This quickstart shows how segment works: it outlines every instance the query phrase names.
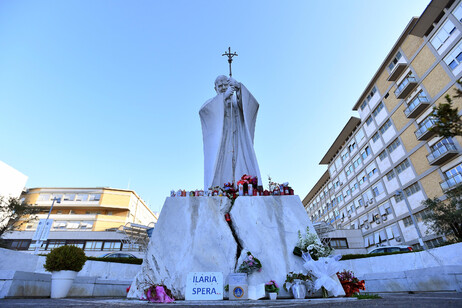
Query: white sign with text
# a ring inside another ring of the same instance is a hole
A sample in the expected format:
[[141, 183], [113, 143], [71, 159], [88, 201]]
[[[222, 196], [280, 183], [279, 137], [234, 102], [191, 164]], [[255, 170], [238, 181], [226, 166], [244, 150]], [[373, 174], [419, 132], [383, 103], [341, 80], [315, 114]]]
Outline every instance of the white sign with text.
[[223, 300], [223, 274], [220, 272], [190, 272], [187, 277], [185, 300]]

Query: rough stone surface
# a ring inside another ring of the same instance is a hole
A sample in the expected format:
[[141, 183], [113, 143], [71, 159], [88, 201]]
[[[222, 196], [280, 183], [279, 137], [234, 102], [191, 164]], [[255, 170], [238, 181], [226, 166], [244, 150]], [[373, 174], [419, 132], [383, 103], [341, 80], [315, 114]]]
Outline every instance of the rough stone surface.
[[291, 271], [300, 272], [306, 272], [303, 266], [303, 259], [292, 254], [292, 252], [298, 241], [298, 233], [299, 229], [303, 235], [308, 225], [311, 232], [315, 232], [311, 222], [298, 196], [267, 196], [263, 197], [238, 197], [231, 211], [231, 215], [234, 228], [241, 242], [243, 249], [237, 264], [241, 264], [245, 257], [248, 250], [262, 262], [262, 271], [249, 275], [249, 285], [254, 285], [274, 280], [281, 286], [279, 297], [288, 296], [282, 287], [287, 274]]
[[291, 271], [305, 272], [302, 259], [293, 255], [292, 252], [298, 240], [298, 230], [304, 231], [308, 225], [314, 230], [307, 214], [298, 196], [266, 196], [262, 197], [238, 197], [230, 212], [233, 228], [243, 250], [238, 252], [238, 246], [230, 228], [224, 219], [224, 215], [230, 206], [230, 201], [224, 197], [182, 197], [167, 198], [150, 242], [148, 250], [141, 269], [132, 285], [128, 298], [141, 298], [146, 282], [163, 283], [169, 287], [176, 298], [184, 298], [187, 273], [194, 271], [209, 271], [222, 272], [226, 285], [228, 274], [236, 270], [248, 251], [261, 261], [263, 270], [249, 276], [249, 284], [254, 285], [274, 280], [281, 285], [281, 296], [287, 295], [282, 288], [287, 273]]
[[147, 283], [163, 283], [169, 287], [176, 298], [184, 298], [186, 279], [189, 272], [223, 272], [224, 276], [234, 270], [237, 246], [231, 231], [224, 218], [224, 214], [230, 205], [229, 199], [223, 197], [177, 197], [173, 198], [167, 198], [151, 238], [149, 246], [140, 271], [135, 278], [128, 296], [132, 298], [140, 298]]

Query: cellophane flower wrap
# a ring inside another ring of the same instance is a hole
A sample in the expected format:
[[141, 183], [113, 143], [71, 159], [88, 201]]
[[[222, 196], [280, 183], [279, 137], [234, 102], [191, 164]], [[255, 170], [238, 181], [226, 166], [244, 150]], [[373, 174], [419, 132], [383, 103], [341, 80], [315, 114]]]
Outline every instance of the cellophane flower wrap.
[[337, 275], [348, 298], [354, 294], [359, 293], [359, 290], [365, 290], [365, 281], [363, 280], [360, 281], [357, 277], [355, 277], [353, 272], [351, 271], [344, 270], [341, 272], [337, 272]]
[[248, 275], [256, 271], [260, 272], [262, 267], [261, 262], [250, 253], [252, 252], [247, 252], [247, 255], [242, 263], [239, 267], [237, 271], [239, 273], [247, 273]]
[[304, 265], [305, 269], [311, 271], [313, 275], [317, 278], [314, 283], [314, 289], [317, 290], [321, 289], [323, 287], [328, 291], [329, 291], [335, 296], [343, 295], [344, 291], [340, 283], [338, 282], [336, 274], [342, 267], [339, 261], [341, 257], [340, 255], [336, 256], [325, 257], [321, 257], [316, 261], [311, 258], [310, 254], [306, 253], [303, 253], [303, 258], [305, 261]]
[[150, 302], [161, 303], [170, 303], [174, 301], [174, 298], [171, 292], [166, 286], [157, 284], [154, 284], [144, 290], [144, 296], [140, 299], [142, 300], [146, 300]]
[[303, 252], [308, 252], [313, 260], [317, 260], [321, 257], [327, 257], [332, 254], [333, 250], [327, 245], [323, 245], [315, 233], [310, 233], [309, 228], [307, 226], [306, 233], [303, 237], [301, 233], [302, 232], [298, 231], [298, 236], [299, 240], [296, 246]]

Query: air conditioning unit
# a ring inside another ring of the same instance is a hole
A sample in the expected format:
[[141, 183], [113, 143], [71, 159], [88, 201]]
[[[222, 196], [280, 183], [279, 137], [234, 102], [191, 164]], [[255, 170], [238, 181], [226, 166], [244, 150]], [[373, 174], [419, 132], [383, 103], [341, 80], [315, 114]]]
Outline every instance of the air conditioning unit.
[[368, 202], [366, 202], [364, 206], [364, 207], [368, 207]]
[[373, 204], [374, 200], [372, 199], [370, 199], [369, 202], [369, 204]]
[[397, 242], [401, 242], [402, 241], [401, 237], [397, 237], [395, 238]]
[[351, 216], [351, 214], [348, 214], [347, 217], [350, 218]]
[[364, 227], [366, 230], [369, 229], [369, 225], [365, 225]]
[[343, 186], [343, 182], [340, 182], [340, 186]]
[[387, 220], [387, 215], [382, 215], [382, 220], [385, 221]]
[[379, 224], [380, 224], [380, 220], [376, 220], [376, 223]]

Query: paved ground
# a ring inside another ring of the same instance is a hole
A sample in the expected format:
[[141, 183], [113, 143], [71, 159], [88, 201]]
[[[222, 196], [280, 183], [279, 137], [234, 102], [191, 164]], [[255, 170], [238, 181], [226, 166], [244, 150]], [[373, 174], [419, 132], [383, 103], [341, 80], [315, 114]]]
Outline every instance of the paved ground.
[[413, 294], [403, 293], [379, 294], [383, 299], [358, 300], [354, 298], [324, 299], [314, 299], [298, 300], [282, 299], [274, 301], [267, 300], [249, 301], [179, 301], [169, 304], [155, 304], [142, 301], [130, 300], [118, 298], [78, 298], [56, 299], [0, 299], [0, 307], [35, 307], [39, 308], [43, 307], [93, 307], [97, 308], [118, 307], [137, 307], [147, 305], [151, 307], [169, 306], [177, 308], [184, 307], [212, 306], [217, 306], [221, 308], [262, 307], [287, 307], [291, 308], [306, 307], [345, 307], [349, 308], [364, 307], [417, 307], [421, 308], [426, 307], [462, 307], [462, 293], [457, 293], [436, 292], [432, 293], [419, 293]]

